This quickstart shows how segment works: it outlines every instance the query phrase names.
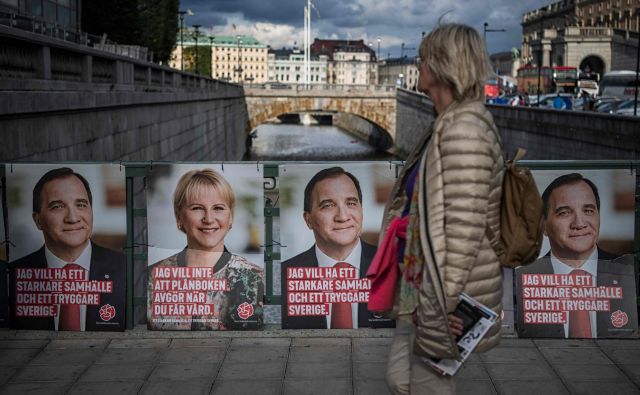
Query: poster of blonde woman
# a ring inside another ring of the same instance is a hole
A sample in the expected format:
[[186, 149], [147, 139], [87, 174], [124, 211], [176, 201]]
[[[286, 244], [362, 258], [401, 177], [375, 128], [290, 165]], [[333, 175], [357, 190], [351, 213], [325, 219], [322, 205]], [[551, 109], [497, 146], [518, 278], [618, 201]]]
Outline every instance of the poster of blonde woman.
[[263, 325], [264, 264], [262, 252], [264, 218], [263, 214], [262, 167], [255, 165], [211, 164], [181, 165], [154, 165], [147, 174], [147, 205], [149, 242], [148, 257], [148, 306], [147, 315], [148, 327], [153, 330], [238, 330], [261, 329]]

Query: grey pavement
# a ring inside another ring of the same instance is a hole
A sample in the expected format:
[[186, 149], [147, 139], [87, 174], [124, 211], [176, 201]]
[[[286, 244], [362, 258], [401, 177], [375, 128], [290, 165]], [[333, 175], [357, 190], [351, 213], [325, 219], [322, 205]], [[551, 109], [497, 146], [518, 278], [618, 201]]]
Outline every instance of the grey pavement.
[[[0, 394], [172, 394], [332, 394], [388, 394], [384, 380], [384, 374], [392, 330], [281, 330], [274, 328], [259, 332], [151, 332], [142, 327], [121, 333], [96, 333], [0, 330]], [[620, 340], [542, 340], [520, 339], [504, 336], [499, 347], [483, 354], [474, 354], [456, 376], [458, 394], [519, 394], [640, 394], [640, 339]]]

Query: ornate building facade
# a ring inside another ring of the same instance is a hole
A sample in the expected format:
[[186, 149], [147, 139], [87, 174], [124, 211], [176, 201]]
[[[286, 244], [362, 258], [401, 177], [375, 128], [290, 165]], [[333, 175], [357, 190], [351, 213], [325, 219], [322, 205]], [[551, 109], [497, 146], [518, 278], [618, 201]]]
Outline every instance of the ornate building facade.
[[640, 0], [562, 0], [523, 14], [522, 20], [523, 37], [522, 46], [522, 64], [549, 66], [574, 66], [583, 71], [595, 72], [601, 74], [612, 70], [635, 69], [635, 57], [640, 21]]

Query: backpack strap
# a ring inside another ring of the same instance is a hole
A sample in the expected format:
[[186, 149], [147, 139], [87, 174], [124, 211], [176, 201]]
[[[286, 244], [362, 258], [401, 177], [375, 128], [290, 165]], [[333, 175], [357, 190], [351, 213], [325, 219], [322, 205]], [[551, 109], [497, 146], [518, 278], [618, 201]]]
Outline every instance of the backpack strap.
[[[501, 241], [496, 236], [487, 223], [485, 227], [485, 233], [492, 247], [499, 257], [504, 251], [505, 247]], [[471, 115], [480, 120], [493, 132], [497, 140], [501, 145], [501, 139], [499, 134], [494, 126], [494, 124], [481, 114], [474, 111], [465, 111], [459, 113], [459, 115], [466, 114]], [[505, 171], [509, 171], [516, 166], [517, 161], [521, 160], [526, 153], [526, 150], [522, 148], [518, 148], [514, 157], [505, 163]]]

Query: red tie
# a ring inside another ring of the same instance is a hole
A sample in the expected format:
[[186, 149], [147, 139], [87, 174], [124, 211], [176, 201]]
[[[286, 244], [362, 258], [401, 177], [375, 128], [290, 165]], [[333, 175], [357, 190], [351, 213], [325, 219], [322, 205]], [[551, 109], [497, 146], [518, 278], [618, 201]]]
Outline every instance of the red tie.
[[[352, 318], [352, 314], [351, 303], [343, 302], [339, 303], [332, 303], [331, 324], [331, 329], [353, 329]], [[346, 262], [338, 262], [332, 267], [337, 268], [349, 268], [354, 267]]]
[[[592, 338], [591, 326], [589, 312], [590, 311], [569, 311], [569, 338]], [[570, 275], [574, 276], [579, 275], [590, 275], [589, 273], [580, 269], [576, 269], [571, 271]]]
[[[59, 317], [58, 330], [63, 331], [80, 331], [80, 305], [74, 304], [76, 305], [60, 305], [60, 312]], [[81, 266], [74, 263], [69, 263], [64, 266], [63, 270], [68, 271], [70, 270], [83, 269]]]

